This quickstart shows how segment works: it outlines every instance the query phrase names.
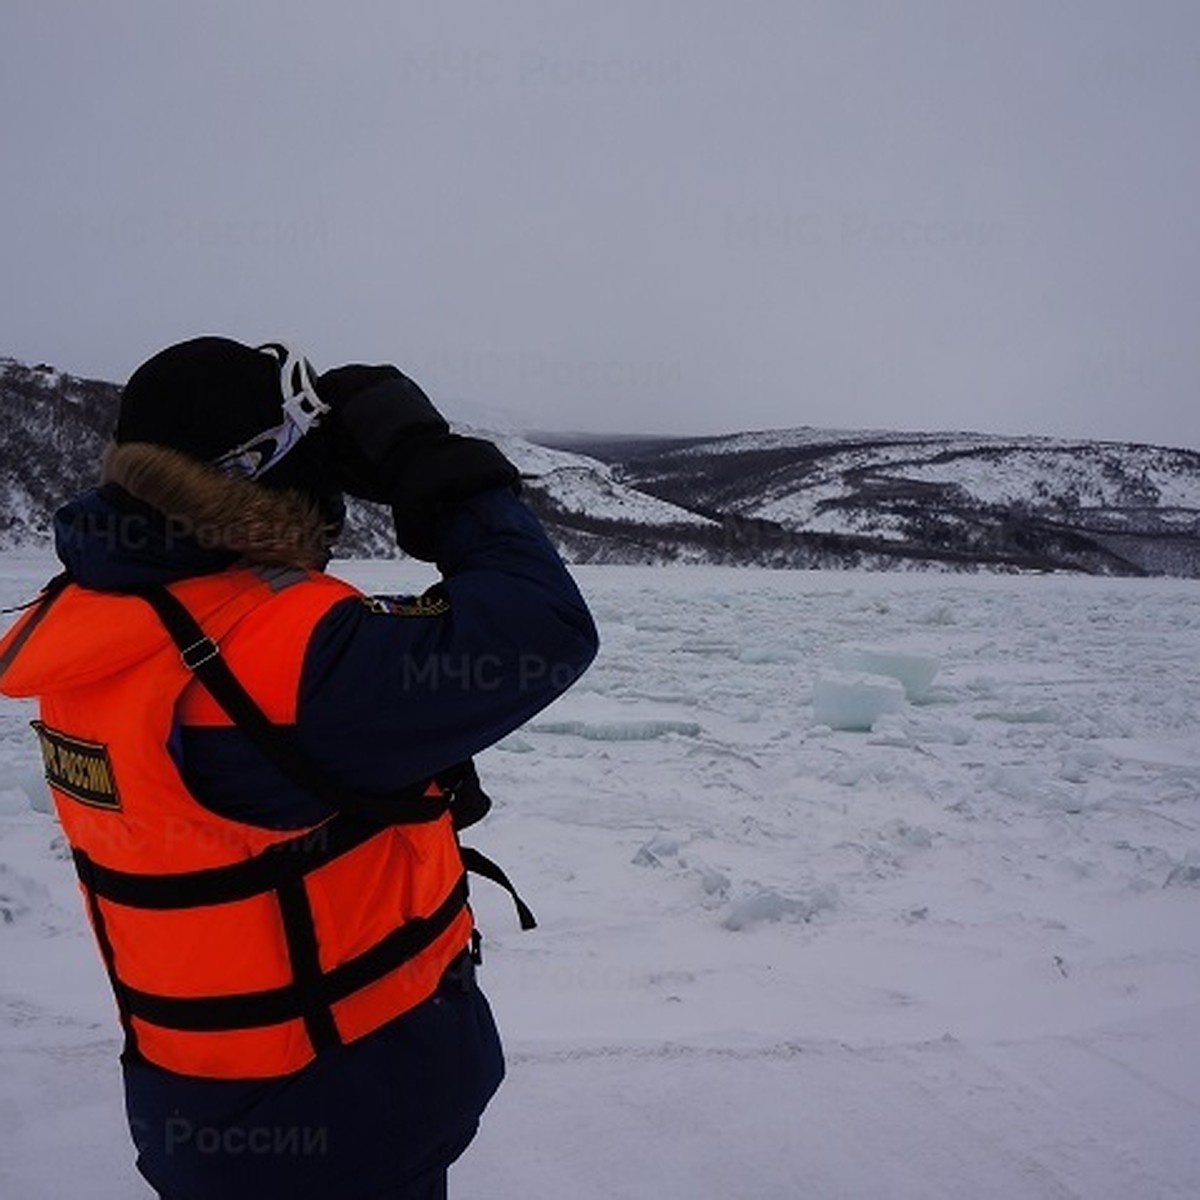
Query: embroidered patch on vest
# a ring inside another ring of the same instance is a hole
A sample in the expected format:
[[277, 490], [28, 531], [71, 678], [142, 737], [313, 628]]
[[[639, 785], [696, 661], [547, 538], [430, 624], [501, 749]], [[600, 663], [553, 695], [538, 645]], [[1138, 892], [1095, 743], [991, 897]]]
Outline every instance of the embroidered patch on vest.
[[382, 614], [410, 617], [439, 617], [450, 611], [450, 604], [443, 594], [435, 592], [428, 592], [417, 596], [395, 597], [366, 596], [362, 597], [363, 602], [371, 611]]
[[117, 811], [122, 808], [107, 747], [103, 744], [80, 739], [53, 729], [35, 720], [32, 725], [39, 739], [47, 782], [52, 787], [80, 802], [95, 807]]

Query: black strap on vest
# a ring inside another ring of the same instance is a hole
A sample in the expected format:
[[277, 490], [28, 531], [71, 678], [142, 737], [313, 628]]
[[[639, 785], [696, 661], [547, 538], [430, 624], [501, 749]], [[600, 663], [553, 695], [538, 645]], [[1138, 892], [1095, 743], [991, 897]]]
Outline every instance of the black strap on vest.
[[376, 836], [381, 828], [341, 814], [293, 838], [273, 844], [254, 857], [228, 865], [165, 875], [145, 875], [117, 870], [93, 862], [84, 850], [73, 849], [74, 862], [90, 888], [107, 901], [128, 907], [150, 910], [171, 910], [210, 906], [240, 901], [278, 889], [297, 876], [310, 873]]
[[181, 652], [183, 663], [196, 675], [237, 726], [266, 757], [296, 785], [339, 811], [355, 813], [386, 825], [430, 822], [442, 816], [450, 806], [446, 797], [425, 797], [423, 785], [389, 795], [373, 796], [352, 792], [334, 781], [300, 749], [285, 728], [270, 721], [226, 664], [216, 644], [203, 630], [185, 606], [164, 587], [151, 587], [135, 592], [152, 605]]
[[435, 911], [425, 917], [412, 918], [365, 951], [325, 973], [314, 970], [308, 978], [297, 977], [291, 985], [249, 993], [219, 996], [178, 998], [153, 994], [124, 986], [124, 1003], [130, 1015], [161, 1027], [188, 1032], [221, 1032], [277, 1024], [303, 1017], [311, 1041], [317, 1051], [340, 1042], [330, 1011], [331, 1006], [412, 960], [448, 929], [467, 902], [465, 875], [458, 880]]
[[532, 912], [519, 895], [507, 875], [499, 865], [474, 848], [460, 846], [460, 854], [465, 867], [470, 872], [488, 879], [509, 893], [517, 910], [520, 926], [523, 931], [531, 930], [537, 927], [537, 922]]
[[88, 912], [100, 953], [114, 993], [121, 1027], [125, 1035], [125, 1054], [136, 1053], [136, 1035], [132, 1024], [128, 990], [117, 973], [113, 947], [109, 936], [102, 906], [99, 902], [100, 894], [91, 877], [89, 860], [80, 861], [80, 852], [76, 852], [76, 867], [86, 898]]

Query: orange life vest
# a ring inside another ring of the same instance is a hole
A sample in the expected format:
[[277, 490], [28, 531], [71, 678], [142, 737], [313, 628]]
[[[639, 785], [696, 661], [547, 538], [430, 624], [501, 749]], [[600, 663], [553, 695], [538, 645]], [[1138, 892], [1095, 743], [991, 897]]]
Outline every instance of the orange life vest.
[[[223, 1079], [273, 1077], [300, 1070], [324, 1047], [360, 1039], [431, 996], [446, 968], [470, 943], [473, 932], [462, 855], [445, 805], [410, 824], [379, 826], [339, 814], [305, 830], [273, 831], [222, 817], [201, 805], [184, 784], [167, 744], [175, 723], [230, 724], [230, 719], [194, 677], [152, 607], [138, 596], [90, 591], [72, 585], [18, 622], [0, 644], [4, 693], [40, 696], [39, 735], [56, 810], [74, 854], [92, 927], [110, 976], [130, 1049], [155, 1064], [182, 1074]], [[211, 637], [230, 668], [272, 723], [293, 724], [305, 649], [312, 629], [333, 604], [359, 593], [341, 581], [311, 572], [290, 586], [246, 568], [174, 583], [170, 589]], [[80, 659], [78, 648], [97, 644], [103, 652]]]

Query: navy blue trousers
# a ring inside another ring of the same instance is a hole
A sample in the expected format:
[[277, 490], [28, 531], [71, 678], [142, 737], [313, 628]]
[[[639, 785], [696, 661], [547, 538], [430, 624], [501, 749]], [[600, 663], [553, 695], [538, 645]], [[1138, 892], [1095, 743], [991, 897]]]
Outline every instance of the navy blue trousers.
[[368, 1037], [325, 1053], [303, 1072], [283, 1079], [235, 1082], [184, 1078], [132, 1060], [125, 1062], [127, 1102], [142, 1173], [163, 1200], [446, 1200], [446, 1171], [474, 1137], [481, 1113], [503, 1077], [503, 1058], [489, 1006], [475, 983], [469, 960], [461, 960], [430, 1000]]

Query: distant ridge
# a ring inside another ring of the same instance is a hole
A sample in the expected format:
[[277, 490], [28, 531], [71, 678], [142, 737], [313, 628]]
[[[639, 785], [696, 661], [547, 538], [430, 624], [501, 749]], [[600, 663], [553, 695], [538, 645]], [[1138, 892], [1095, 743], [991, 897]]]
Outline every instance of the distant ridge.
[[[463, 425], [493, 438], [522, 471], [524, 494], [570, 561], [601, 563], [712, 563], [803, 568], [1018, 570], [1200, 577], [1200, 452], [1137, 444], [963, 433], [817, 430], [805, 428], [690, 437], [509, 432]], [[119, 393], [118, 386], [0, 357], [0, 549], [47, 546], [53, 510], [94, 482], [103, 445], [113, 424]], [[395, 556], [389, 514], [381, 506], [353, 502], [338, 554], [350, 557]]]
[[621, 483], [721, 523], [729, 552], [773, 565], [894, 567], [937, 566], [1002, 570], [1072, 570], [1105, 574], [1200, 576], [1200, 452], [1141, 444], [967, 433], [842, 431], [797, 428], [708, 437], [632, 439], [552, 437], [556, 447], [583, 450], [604, 462]]

